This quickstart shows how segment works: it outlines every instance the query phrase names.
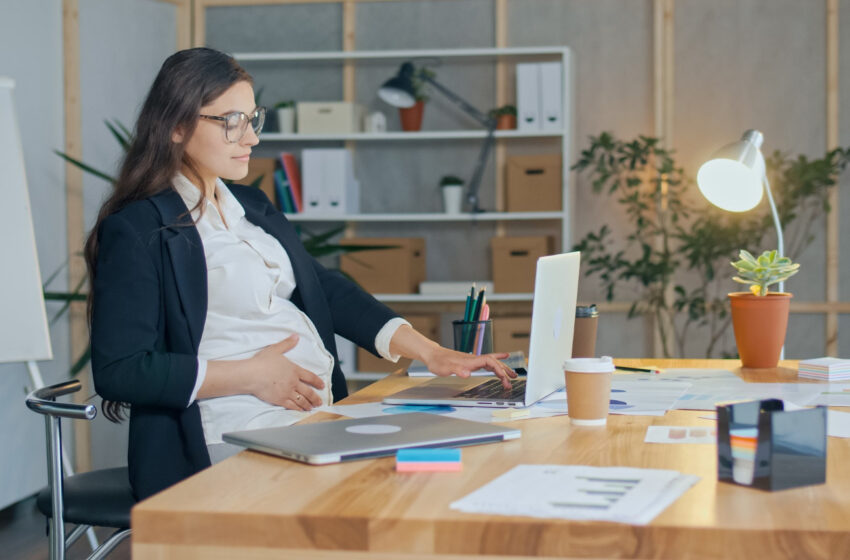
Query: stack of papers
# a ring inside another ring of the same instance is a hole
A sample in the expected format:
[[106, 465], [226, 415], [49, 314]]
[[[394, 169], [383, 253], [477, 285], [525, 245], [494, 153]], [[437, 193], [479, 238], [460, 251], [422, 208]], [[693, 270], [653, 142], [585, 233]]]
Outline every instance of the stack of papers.
[[427, 281], [419, 283], [419, 293], [423, 295], [431, 295], [462, 296], [469, 295], [470, 285], [474, 285], [481, 289], [485, 289], [489, 293], [493, 293], [493, 283], [484, 281], [470, 282], [472, 281]]
[[451, 504], [450, 508], [464, 512], [503, 515], [518, 515], [542, 518], [609, 521], [640, 525], [648, 523], [698, 481], [699, 477], [668, 470], [615, 467], [597, 467], [566, 465], [520, 465], [463, 498]]
[[841, 359], [830, 357], [820, 358], [800, 361], [798, 368], [798, 377], [811, 378], [832, 381], [850, 379], [850, 360]]

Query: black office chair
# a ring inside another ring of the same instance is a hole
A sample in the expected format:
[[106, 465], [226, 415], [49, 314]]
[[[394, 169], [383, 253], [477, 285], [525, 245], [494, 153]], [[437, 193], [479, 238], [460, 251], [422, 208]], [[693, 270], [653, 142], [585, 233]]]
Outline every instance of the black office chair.
[[[135, 502], [129, 482], [127, 467], [100, 470], [64, 477], [62, 462], [61, 417], [76, 419], [92, 420], [97, 414], [96, 406], [54, 402], [57, 397], [75, 392], [80, 389], [80, 381], [73, 380], [32, 391], [25, 400], [28, 408], [45, 416], [47, 442], [48, 486], [40, 492], [37, 498], [37, 507], [49, 518], [49, 560], [64, 560], [66, 550], [92, 526], [110, 527], [118, 529], [89, 555], [89, 560], [100, 560], [108, 554], [122, 541], [130, 536], [130, 511]], [[77, 525], [66, 539], [64, 523], [72, 523]]]

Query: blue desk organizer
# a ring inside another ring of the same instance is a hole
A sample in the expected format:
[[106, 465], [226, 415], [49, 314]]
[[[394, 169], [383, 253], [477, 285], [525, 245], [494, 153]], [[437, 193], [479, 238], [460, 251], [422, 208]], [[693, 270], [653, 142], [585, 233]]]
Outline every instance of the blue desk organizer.
[[752, 482], [749, 486], [765, 490], [778, 490], [808, 485], [824, 483], [826, 478], [826, 406], [785, 412], [783, 402], [777, 399], [767, 399], [760, 401], [743, 402], [717, 406], [717, 423], [718, 480], [743, 485], [733, 479], [733, 461], [730, 431], [735, 430], [751, 431], [757, 429], [757, 435]]

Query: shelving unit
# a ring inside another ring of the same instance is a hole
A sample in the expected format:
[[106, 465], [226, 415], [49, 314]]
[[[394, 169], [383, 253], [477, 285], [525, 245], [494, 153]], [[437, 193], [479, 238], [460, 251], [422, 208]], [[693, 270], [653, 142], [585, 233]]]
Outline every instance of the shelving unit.
[[[286, 214], [289, 220], [296, 223], [343, 223], [348, 225], [348, 234], [354, 234], [358, 224], [384, 224], [388, 236], [396, 235], [405, 223], [461, 224], [493, 223], [501, 233], [509, 223], [560, 222], [560, 247], [570, 247], [570, 168], [573, 121], [572, 61], [569, 47], [551, 47], [399, 50], [365, 51], [235, 53], [234, 57], [241, 63], [257, 63], [267, 70], [271, 64], [317, 67], [327, 63], [329, 70], [343, 72], [345, 101], [354, 101], [354, 74], [358, 68], [367, 68], [378, 63], [393, 63], [409, 60], [438, 59], [447, 64], [454, 62], [484, 62], [502, 66], [519, 62], [559, 61], [562, 66], [564, 127], [557, 131], [497, 130], [494, 135], [498, 144], [559, 138], [562, 163], [562, 206], [561, 210], [534, 212], [501, 212], [501, 192], [496, 192], [496, 212], [450, 214], [438, 212], [405, 212], [338, 214]], [[438, 141], [441, 146], [447, 142], [486, 139], [487, 131], [481, 128], [450, 130], [430, 130], [415, 132], [390, 131], [379, 133], [366, 132], [342, 134], [286, 134], [268, 131], [259, 137], [263, 143], [280, 144], [285, 150], [296, 150], [324, 143], [343, 145], [355, 151], [358, 144], [368, 144], [372, 150], [379, 144], [391, 145]], [[377, 299], [389, 304], [463, 304], [464, 295], [375, 294]], [[504, 294], [488, 294], [489, 302], [532, 302], [532, 293]], [[375, 380], [384, 374], [354, 373], [352, 379]], [[391, 227], [395, 222], [400, 225], [396, 230]], [[485, 270], [479, 277], [487, 276]]]
[[[486, 130], [450, 130], [446, 131], [391, 132], [379, 133], [358, 133], [331, 135], [319, 134], [286, 134], [269, 132], [260, 134], [260, 140], [286, 142], [317, 142], [340, 141], [396, 141], [441, 140], [484, 139], [486, 135]], [[532, 132], [516, 130], [496, 130], [495, 139], [524, 138], [536, 138], [559, 137], [564, 135], [564, 131], [538, 131]]]
[[561, 220], [563, 216], [561, 212], [496, 212], [451, 214], [443, 213], [373, 213], [333, 215], [311, 214], [285, 214], [291, 222], [394, 222], [402, 220], [410, 222], [463, 222], [486, 221], [528, 221]]

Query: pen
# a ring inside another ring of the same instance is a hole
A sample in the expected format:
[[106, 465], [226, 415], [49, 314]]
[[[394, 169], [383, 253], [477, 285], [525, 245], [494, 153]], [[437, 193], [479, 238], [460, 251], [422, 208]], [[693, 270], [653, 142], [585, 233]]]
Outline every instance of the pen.
[[[478, 294], [476, 302], [475, 302], [470, 322], [479, 322], [482, 309], [486, 288], [482, 288]], [[470, 330], [464, 340], [464, 347], [466, 352], [473, 353], [474, 351], [476, 329], [470, 325]]]
[[638, 372], [655, 373], [657, 374], [662, 373], [663, 370], [659, 368], [643, 368], [633, 367], [619, 366], [615, 366], [615, 368], [621, 370], [625, 371]]
[[486, 297], [481, 314], [481, 318], [478, 327], [478, 332], [476, 337], [475, 352], [476, 355], [481, 355], [483, 350], [483, 345], [484, 337], [486, 326], [483, 322], [489, 320], [489, 306], [486, 302]]

